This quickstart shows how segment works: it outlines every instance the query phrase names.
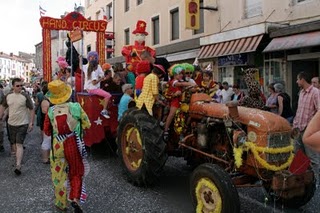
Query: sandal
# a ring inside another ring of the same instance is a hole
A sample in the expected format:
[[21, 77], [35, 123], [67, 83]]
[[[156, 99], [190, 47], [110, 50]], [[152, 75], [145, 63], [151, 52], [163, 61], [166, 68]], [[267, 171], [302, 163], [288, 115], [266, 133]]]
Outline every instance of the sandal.
[[81, 208], [77, 202], [73, 201], [72, 203], [71, 201], [71, 205], [74, 209], [74, 213], [83, 213], [82, 209]]

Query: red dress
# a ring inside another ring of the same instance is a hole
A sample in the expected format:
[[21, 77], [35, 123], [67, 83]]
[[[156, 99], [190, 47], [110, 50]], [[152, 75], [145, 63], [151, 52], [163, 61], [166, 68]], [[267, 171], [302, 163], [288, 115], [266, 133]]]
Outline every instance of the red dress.
[[169, 81], [169, 86], [166, 97], [169, 99], [170, 103], [170, 107], [174, 107], [179, 108], [180, 106], [181, 96], [176, 97], [172, 97], [177, 91], [181, 91], [182, 93], [182, 88], [180, 87], [174, 86], [175, 83], [179, 81], [177, 80], [173, 79]]

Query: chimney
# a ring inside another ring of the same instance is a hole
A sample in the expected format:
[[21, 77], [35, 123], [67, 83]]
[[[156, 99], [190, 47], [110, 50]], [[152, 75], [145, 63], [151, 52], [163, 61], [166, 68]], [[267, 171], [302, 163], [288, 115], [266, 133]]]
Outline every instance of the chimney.
[[10, 57], [13, 57], [13, 53], [10, 53]]

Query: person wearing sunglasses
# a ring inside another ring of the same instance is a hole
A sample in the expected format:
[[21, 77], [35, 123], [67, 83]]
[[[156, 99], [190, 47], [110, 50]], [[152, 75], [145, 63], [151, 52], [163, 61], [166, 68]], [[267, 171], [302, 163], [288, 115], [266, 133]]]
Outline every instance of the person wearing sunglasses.
[[12, 92], [8, 94], [2, 101], [0, 108], [0, 118], [2, 119], [3, 114], [5, 109], [8, 108], [9, 117], [8, 118], [8, 126], [10, 137], [11, 148], [12, 154], [15, 158], [16, 165], [14, 171], [16, 175], [21, 175], [21, 164], [23, 156], [23, 144], [26, 136], [28, 132], [32, 131], [35, 115], [34, 106], [33, 102], [28, 94], [21, 92], [23, 84], [22, 83], [22, 79], [18, 78], [14, 78], [12, 81], [12, 88], [13, 88]]

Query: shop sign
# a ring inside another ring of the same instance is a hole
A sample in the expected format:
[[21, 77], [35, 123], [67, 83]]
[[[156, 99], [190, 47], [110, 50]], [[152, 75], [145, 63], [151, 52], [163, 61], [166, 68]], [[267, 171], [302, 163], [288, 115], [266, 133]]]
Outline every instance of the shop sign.
[[247, 65], [248, 63], [248, 59], [247, 54], [234, 54], [236, 55], [223, 56], [218, 58], [218, 65], [219, 67], [228, 66]]

